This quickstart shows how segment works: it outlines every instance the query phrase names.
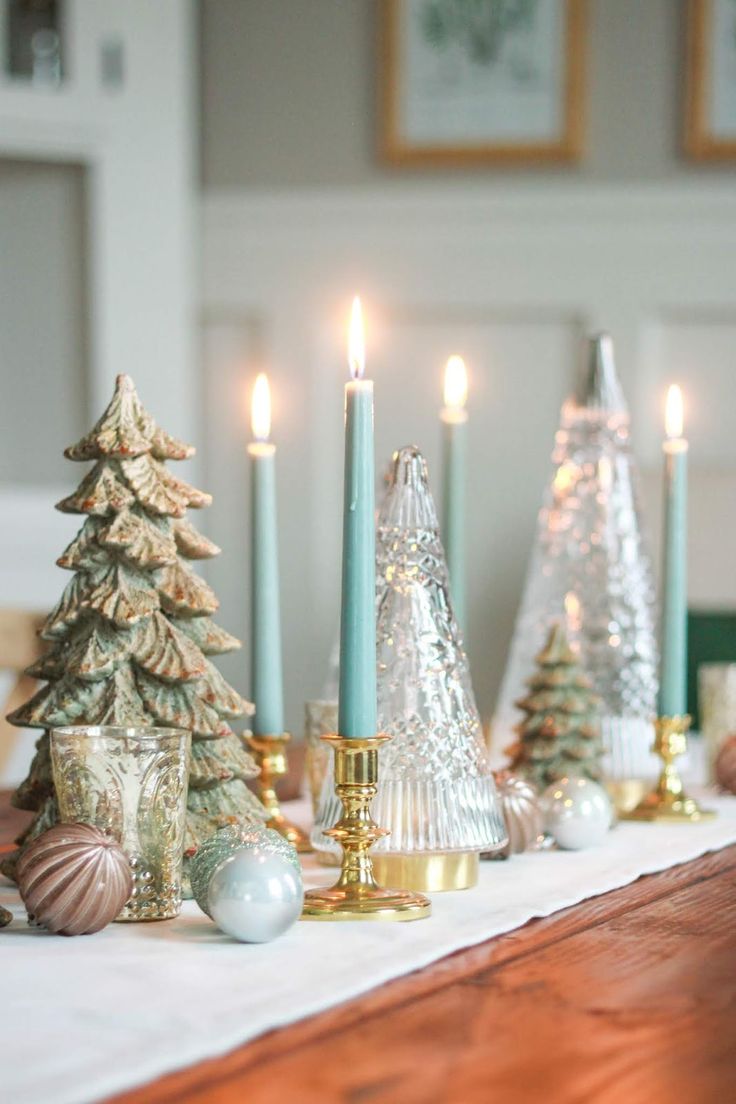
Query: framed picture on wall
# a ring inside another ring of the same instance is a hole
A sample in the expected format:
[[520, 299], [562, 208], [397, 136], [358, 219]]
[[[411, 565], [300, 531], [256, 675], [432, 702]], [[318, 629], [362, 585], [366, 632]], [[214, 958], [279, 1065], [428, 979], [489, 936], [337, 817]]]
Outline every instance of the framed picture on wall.
[[685, 150], [690, 157], [701, 160], [736, 159], [736, 0], [689, 0], [688, 13], [687, 76], [685, 135]]
[[470, 164], [475, 163], [569, 161], [579, 158], [582, 147], [585, 0], [382, 0], [380, 98], [381, 156], [395, 164]]

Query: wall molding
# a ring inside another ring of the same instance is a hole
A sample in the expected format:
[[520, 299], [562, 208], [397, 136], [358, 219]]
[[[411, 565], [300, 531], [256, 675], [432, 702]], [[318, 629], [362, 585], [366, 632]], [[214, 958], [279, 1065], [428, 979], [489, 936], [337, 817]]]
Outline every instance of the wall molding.
[[[567, 225], [589, 222], [604, 225], [614, 218], [656, 229], [670, 225], [687, 234], [692, 228], [716, 227], [736, 240], [736, 193], [731, 185], [712, 184], [591, 186], [582, 183], [490, 189], [471, 185], [441, 188], [401, 185], [354, 189], [306, 189], [275, 191], [206, 191], [203, 200], [205, 246], [216, 243], [219, 235], [245, 230], [255, 234], [313, 234], [319, 224], [360, 234], [365, 226], [388, 221], [403, 234], [430, 222], [439, 229], [482, 226], [493, 234], [543, 229], [553, 233], [562, 220]], [[693, 221], [688, 224], [681, 222], [685, 214]]]

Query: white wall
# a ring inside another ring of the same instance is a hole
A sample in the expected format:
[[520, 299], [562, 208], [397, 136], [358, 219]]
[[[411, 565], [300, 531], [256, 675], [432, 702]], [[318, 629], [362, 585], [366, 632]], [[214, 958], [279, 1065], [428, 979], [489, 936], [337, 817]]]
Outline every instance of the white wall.
[[[84, 432], [89, 413], [85, 399], [88, 364], [86, 312], [87, 308], [85, 217], [86, 192], [84, 171], [79, 165], [0, 161], [0, 373], [3, 415], [0, 425], [0, 483], [36, 485], [57, 481], [61, 449]], [[28, 428], [33, 425], [33, 444], [29, 447]]]
[[565, 179], [599, 183], [617, 181], [734, 178], [734, 165], [696, 166], [681, 157], [686, 0], [589, 0], [586, 41], [586, 151], [581, 165], [541, 167], [531, 171], [496, 167], [469, 169], [399, 169], [382, 165], [376, 159], [379, 0], [201, 0], [203, 180], [206, 188], [220, 189], [392, 185], [408, 180], [420, 191], [438, 182], [480, 181], [487, 188], [504, 188], [511, 182], [538, 189]]
[[[196, 438], [199, 393], [195, 357], [194, 249], [195, 125], [194, 7], [189, 0], [125, 0], [68, 0], [64, 7], [66, 76], [58, 90], [12, 80], [0, 69], [0, 160], [0, 215], [3, 274], [0, 278], [0, 428], [4, 437], [0, 452], [0, 507], [9, 532], [24, 533], [30, 553], [23, 565], [16, 565], [11, 540], [0, 541], [0, 604], [38, 609], [48, 592], [61, 548], [48, 542], [56, 526], [45, 519], [59, 486], [74, 485], [82, 474], [62, 458], [62, 450], [83, 432], [111, 398], [116, 373], [129, 372], [136, 380], [143, 400], [171, 433]], [[121, 47], [123, 83], [110, 88], [103, 80], [102, 54], [111, 42]], [[18, 588], [18, 578], [32, 580], [28, 564], [46, 561], [50, 569], [35, 585]], [[18, 514], [19, 487], [28, 487], [27, 508]]]
[[[686, 186], [590, 188], [567, 184], [535, 195], [448, 188], [418, 196], [413, 188], [207, 195], [204, 211], [204, 317], [207, 409], [206, 484], [215, 495], [210, 532], [226, 551], [211, 571], [230, 629], [247, 635], [246, 387], [257, 365], [267, 365], [273, 380], [279, 471], [288, 721], [299, 727], [303, 698], [319, 694], [337, 624], [345, 327], [351, 295], [360, 289], [366, 305], [369, 368], [376, 381], [376, 432], [379, 464], [398, 446], [413, 441], [427, 453], [431, 474], [437, 472], [441, 370], [448, 353], [463, 352], [471, 369], [469, 650], [481, 712], [489, 717], [501, 677], [562, 399], [573, 383], [581, 337], [590, 328], [609, 328], [616, 342], [621, 376], [632, 409], [636, 452], [649, 475], [650, 520], [656, 528], [663, 397], [667, 381], [677, 377], [686, 389], [694, 487], [691, 600], [710, 605], [736, 602], [733, 571], [736, 529], [726, 508], [736, 490], [736, 438], [733, 419], [736, 347], [736, 286], [732, 276], [736, 242], [736, 198], [731, 189]], [[227, 669], [232, 678], [247, 684], [247, 649]], [[722, 509], [708, 509], [708, 498], [717, 495]]]

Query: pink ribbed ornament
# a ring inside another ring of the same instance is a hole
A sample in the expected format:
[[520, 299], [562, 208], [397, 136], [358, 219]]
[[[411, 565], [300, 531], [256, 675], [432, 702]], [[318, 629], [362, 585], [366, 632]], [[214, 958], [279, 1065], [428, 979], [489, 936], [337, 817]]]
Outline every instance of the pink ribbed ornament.
[[505, 847], [490, 857], [507, 858], [511, 855], [538, 848], [543, 835], [543, 816], [538, 792], [531, 782], [510, 770], [499, 770], [493, 772], [496, 787], [509, 839]]
[[723, 743], [717, 756], [714, 769], [716, 783], [724, 791], [736, 794], [736, 735], [731, 735]]
[[17, 866], [16, 877], [20, 893], [31, 919], [52, 932], [67, 935], [91, 934], [104, 928], [119, 914], [132, 892], [133, 881], [128, 859], [118, 844], [95, 827], [83, 824], [58, 824], [33, 841], [23, 852]]

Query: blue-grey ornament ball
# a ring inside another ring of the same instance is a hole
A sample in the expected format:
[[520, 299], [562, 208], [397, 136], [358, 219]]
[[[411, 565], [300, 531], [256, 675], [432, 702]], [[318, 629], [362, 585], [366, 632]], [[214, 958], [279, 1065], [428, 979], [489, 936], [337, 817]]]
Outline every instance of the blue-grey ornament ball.
[[209, 884], [214, 870], [227, 857], [244, 848], [255, 848], [279, 854], [291, 861], [298, 873], [302, 873], [299, 858], [295, 848], [276, 831], [259, 824], [232, 824], [219, 829], [200, 846], [192, 861], [190, 869], [190, 878], [193, 896], [199, 906], [207, 915], [211, 916], [208, 900]]
[[288, 857], [264, 848], [246, 847], [236, 851], [223, 860], [212, 873], [208, 889], [208, 902], [210, 915], [219, 928], [236, 940], [251, 943], [269, 942], [282, 934], [299, 919], [303, 907], [304, 891], [301, 873]]
[[613, 822], [613, 808], [606, 790], [599, 784], [585, 777], [564, 777], [547, 788], [542, 796], [542, 805], [545, 830], [550, 833], [560, 848], [571, 850], [583, 849], [601, 844]]

